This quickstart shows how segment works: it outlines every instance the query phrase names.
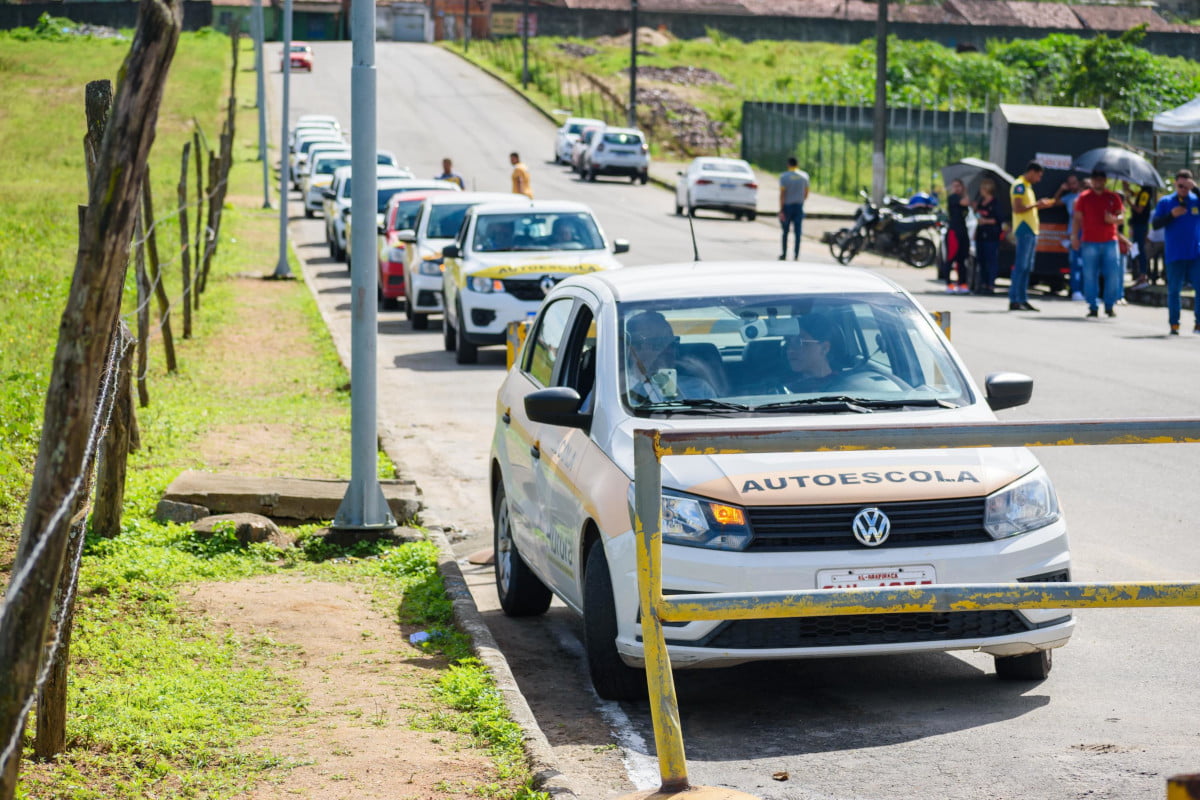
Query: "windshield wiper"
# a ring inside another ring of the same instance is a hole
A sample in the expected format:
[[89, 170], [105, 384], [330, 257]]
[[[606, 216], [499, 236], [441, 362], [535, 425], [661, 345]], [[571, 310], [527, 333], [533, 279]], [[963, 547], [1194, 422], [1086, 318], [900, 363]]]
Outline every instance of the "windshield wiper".
[[673, 400], [664, 401], [635, 406], [635, 411], [665, 411], [675, 413], [695, 413], [709, 411], [737, 411], [742, 412], [754, 410], [751, 406], [708, 398], [699, 398], [693, 399], [681, 398]]
[[755, 412], [766, 411], [770, 412], [783, 411], [794, 411], [808, 413], [824, 413], [842, 411], [848, 411], [858, 413], [871, 413], [871, 409], [865, 406], [870, 401], [843, 395], [832, 395], [812, 398], [783, 401], [768, 403], [752, 407]]
[[952, 409], [960, 407], [942, 398], [913, 398], [911, 399], [900, 399], [890, 400], [878, 399], [874, 400], [858, 399], [854, 402], [873, 408], [897, 408], [910, 406], [917, 407], [938, 407]]

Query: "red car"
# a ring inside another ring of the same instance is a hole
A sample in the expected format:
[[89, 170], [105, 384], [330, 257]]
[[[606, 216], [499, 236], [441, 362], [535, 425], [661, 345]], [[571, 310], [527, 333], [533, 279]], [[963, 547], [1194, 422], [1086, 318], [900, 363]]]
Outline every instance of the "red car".
[[418, 213], [425, 198], [433, 193], [443, 191], [436, 189], [423, 189], [415, 191], [402, 192], [392, 196], [385, 210], [383, 225], [379, 228], [378, 245], [378, 295], [381, 307], [387, 310], [398, 310], [406, 294], [406, 281], [404, 272], [406, 243], [399, 238], [400, 231], [414, 231]]
[[[290, 45], [290, 61], [292, 70], [303, 70], [311, 72], [313, 68], [313, 54], [311, 46], [308, 43], [300, 41], [293, 41]], [[281, 59], [280, 69], [283, 69], [282, 57]]]

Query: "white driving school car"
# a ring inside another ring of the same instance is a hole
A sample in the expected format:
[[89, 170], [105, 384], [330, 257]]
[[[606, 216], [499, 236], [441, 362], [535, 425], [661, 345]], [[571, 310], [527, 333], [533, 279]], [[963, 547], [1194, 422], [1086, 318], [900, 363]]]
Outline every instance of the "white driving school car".
[[[566, 280], [550, 291], [498, 396], [490, 469], [497, 585], [503, 609], [511, 616], [541, 614], [554, 594], [583, 616], [587, 658], [595, 689], [605, 699], [631, 699], [645, 694], [632, 512], [633, 430], [640, 428], [734, 429], [747, 432], [816, 426], [907, 425], [993, 421], [993, 410], [1027, 403], [1033, 380], [1010, 372], [989, 375], [982, 393], [929, 315], [900, 286], [871, 272], [806, 264], [803, 269], [756, 263], [695, 263], [599, 272]], [[1067, 529], [1050, 479], [1029, 449], [998, 448], [677, 456], [662, 461], [663, 585], [665, 593], [759, 592], [835, 588], [1070, 580]], [[671, 660], [678, 667], [722, 666], [757, 660], [979, 649], [994, 656], [997, 675], [1005, 679], [1040, 680], [1051, 670], [1050, 650], [1068, 643], [1075, 621], [1064, 610], [966, 611], [664, 623]]]
[[758, 184], [754, 172], [746, 161], [739, 159], [708, 157], [698, 157], [691, 162], [686, 171], [679, 172], [675, 188], [675, 214], [694, 216], [698, 209], [717, 210], [733, 214], [738, 219], [745, 218], [753, 222], [756, 218]]
[[537, 310], [546, 294], [560, 281], [570, 276], [621, 267], [612, 254], [628, 252], [629, 242], [619, 239], [609, 242], [589, 207], [580, 203], [561, 201], [536, 201], [523, 198], [476, 205], [467, 210], [455, 242], [442, 248], [444, 271], [442, 275], [444, 348], [455, 352], [457, 363], [475, 363], [479, 346], [505, 343], [509, 323], [522, 321]]

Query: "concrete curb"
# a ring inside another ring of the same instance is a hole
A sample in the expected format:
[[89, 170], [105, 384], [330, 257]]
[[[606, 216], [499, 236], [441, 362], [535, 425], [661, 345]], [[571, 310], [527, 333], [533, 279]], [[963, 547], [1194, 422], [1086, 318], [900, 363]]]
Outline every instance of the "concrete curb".
[[454, 615], [459, 627], [471, 637], [475, 653], [491, 673], [513, 719], [525, 731], [525, 747], [528, 754], [536, 788], [557, 799], [580, 798], [568, 780], [553, 764], [553, 752], [546, 737], [540, 728], [511, 671], [505, 657], [498, 647], [475, 603], [448, 540], [440, 530], [430, 530], [429, 537], [439, 548], [438, 568], [453, 606]]

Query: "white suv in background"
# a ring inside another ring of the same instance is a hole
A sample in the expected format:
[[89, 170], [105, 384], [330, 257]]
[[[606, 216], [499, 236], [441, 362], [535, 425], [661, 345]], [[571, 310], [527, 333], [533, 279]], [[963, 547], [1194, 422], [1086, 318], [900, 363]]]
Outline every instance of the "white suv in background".
[[583, 159], [581, 174], [592, 182], [600, 175], [628, 176], [632, 182], [639, 181], [643, 184], [647, 183], [650, 158], [647, 140], [641, 131], [631, 128], [607, 127], [593, 136]]
[[571, 117], [564, 121], [557, 133], [554, 154], [554, 163], [571, 164], [572, 149], [575, 142], [579, 140], [581, 135], [586, 128], [591, 127], [603, 128], [605, 124], [603, 121], [589, 118]]
[[[351, 176], [351, 165], [336, 169], [331, 186], [323, 192], [326, 240], [329, 247], [330, 257], [337, 261], [346, 261], [346, 220], [350, 214], [352, 181]], [[391, 182], [401, 179], [410, 179], [414, 177], [409, 170], [379, 165], [377, 169], [377, 186], [382, 189]]]

